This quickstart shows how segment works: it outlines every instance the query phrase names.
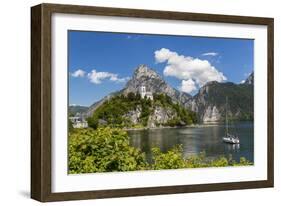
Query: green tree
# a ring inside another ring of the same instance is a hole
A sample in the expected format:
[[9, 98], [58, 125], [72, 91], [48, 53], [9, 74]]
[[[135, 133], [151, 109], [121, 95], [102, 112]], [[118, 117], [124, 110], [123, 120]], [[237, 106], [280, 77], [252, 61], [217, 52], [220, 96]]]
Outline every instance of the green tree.
[[97, 129], [99, 124], [98, 119], [99, 118], [92, 116], [94, 117], [91, 117], [87, 118], [88, 126], [94, 129]]
[[129, 93], [128, 93], [127, 97], [130, 101], [134, 101], [136, 98], [135, 93], [131, 92]]
[[127, 132], [117, 129], [107, 128], [100, 128], [96, 130], [90, 129], [77, 129], [72, 133], [70, 134], [69, 143], [69, 171], [71, 174], [82, 173], [107, 172], [118, 171], [124, 171], [143, 170], [148, 168], [147, 162], [145, 160], [145, 155], [135, 148], [130, 146], [129, 143]]

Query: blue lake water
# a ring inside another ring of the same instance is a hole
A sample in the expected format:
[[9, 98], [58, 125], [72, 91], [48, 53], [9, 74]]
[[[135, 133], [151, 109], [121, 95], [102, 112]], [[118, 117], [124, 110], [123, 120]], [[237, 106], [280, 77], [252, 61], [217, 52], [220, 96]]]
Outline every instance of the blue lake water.
[[230, 153], [237, 162], [242, 156], [254, 163], [254, 135], [253, 122], [237, 122], [229, 126], [229, 133], [238, 135], [240, 139], [240, 144], [236, 145], [228, 144], [221, 141], [225, 133], [225, 124], [219, 124], [201, 125], [200, 127], [178, 128], [148, 129], [150, 130], [134, 130], [128, 131], [130, 138], [130, 144], [135, 147], [146, 153], [146, 156], [149, 162], [151, 159], [151, 148], [158, 147], [164, 152], [170, 149], [175, 145], [180, 144], [183, 146], [183, 152], [185, 157], [198, 154], [204, 151], [207, 158], [214, 158], [222, 156], [229, 157]]

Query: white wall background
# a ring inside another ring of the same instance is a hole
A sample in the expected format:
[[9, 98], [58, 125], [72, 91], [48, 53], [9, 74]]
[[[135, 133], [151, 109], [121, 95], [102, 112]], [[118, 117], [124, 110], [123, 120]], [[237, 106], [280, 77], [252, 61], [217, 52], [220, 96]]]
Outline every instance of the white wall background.
[[[0, 205], [40, 205], [36, 201], [29, 199], [30, 169], [30, 7], [37, 4], [42, 2], [37, 0], [22, 1], [10, 0], [1, 2], [0, 13], [1, 30], [0, 35], [0, 112], [1, 116], [0, 121], [0, 126], [1, 130], [0, 135], [1, 140], [0, 145]], [[171, 195], [153, 196], [126, 198], [120, 198], [101, 200], [94, 200], [47, 203], [47, 205], [112, 205], [159, 205], [163, 206], [174, 205], [226, 205], [230, 206], [235, 205], [280, 205], [281, 195], [281, 143], [280, 110], [281, 98], [280, 94], [281, 82], [280, 72], [281, 62], [281, 50], [280, 46], [281, 30], [281, 15], [279, 1], [269, 0], [184, 0], [111, 0], [104, 1], [100, 0], [68, 0], [45, 1], [47, 3], [60, 3], [132, 8], [210, 13], [256, 16], [275, 17], [275, 117], [275, 188], [266, 189], [244, 190], [200, 193]]]

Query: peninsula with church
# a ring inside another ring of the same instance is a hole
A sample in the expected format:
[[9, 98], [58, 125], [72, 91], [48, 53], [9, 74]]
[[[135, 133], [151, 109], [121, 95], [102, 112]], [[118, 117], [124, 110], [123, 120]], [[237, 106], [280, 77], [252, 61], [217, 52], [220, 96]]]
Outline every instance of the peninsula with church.
[[80, 108], [76, 106], [70, 107], [70, 119], [74, 128], [81, 128], [90, 127], [95, 128], [107, 126], [125, 128], [146, 128], [169, 127], [181, 127], [198, 123], [219, 122], [224, 120], [225, 110], [223, 97], [228, 95], [232, 102], [231, 110], [229, 114], [230, 118], [238, 120], [251, 120], [253, 117], [253, 109], [250, 104], [253, 100], [252, 90], [253, 88], [253, 72], [242, 84], [237, 84], [229, 82], [221, 83], [214, 81], [209, 82], [201, 88], [196, 95], [192, 96], [188, 93], [182, 92], [172, 87], [167, 83], [163, 79], [157, 72], [145, 65], [139, 65], [134, 71], [133, 75], [122, 90], [109, 94], [99, 101], [94, 103], [89, 107]]

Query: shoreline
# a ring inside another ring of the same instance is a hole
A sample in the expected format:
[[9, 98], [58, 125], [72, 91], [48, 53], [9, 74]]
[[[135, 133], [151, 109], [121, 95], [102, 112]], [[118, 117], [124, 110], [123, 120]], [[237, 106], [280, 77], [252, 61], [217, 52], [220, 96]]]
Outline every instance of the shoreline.
[[[186, 128], [198, 128], [211, 127], [221, 125], [223, 126], [224, 124], [224, 122], [205, 122], [207, 123], [195, 124], [183, 126], [177, 126], [173, 127], [169, 126], [151, 127], [134, 128], [121, 128], [126, 131], [131, 131], [146, 130], [150, 130], [165, 129], [169, 129]], [[248, 121], [251, 122], [253, 121]]]
[[149, 130], [166, 129], [170, 129], [187, 128], [197, 128], [210, 127], [220, 125], [224, 125], [219, 123], [205, 124], [195, 124], [183, 126], [178, 126], [174, 127], [168, 126], [152, 127], [135, 128], [123, 128], [123, 130], [128, 131], [132, 131], [145, 130]]

